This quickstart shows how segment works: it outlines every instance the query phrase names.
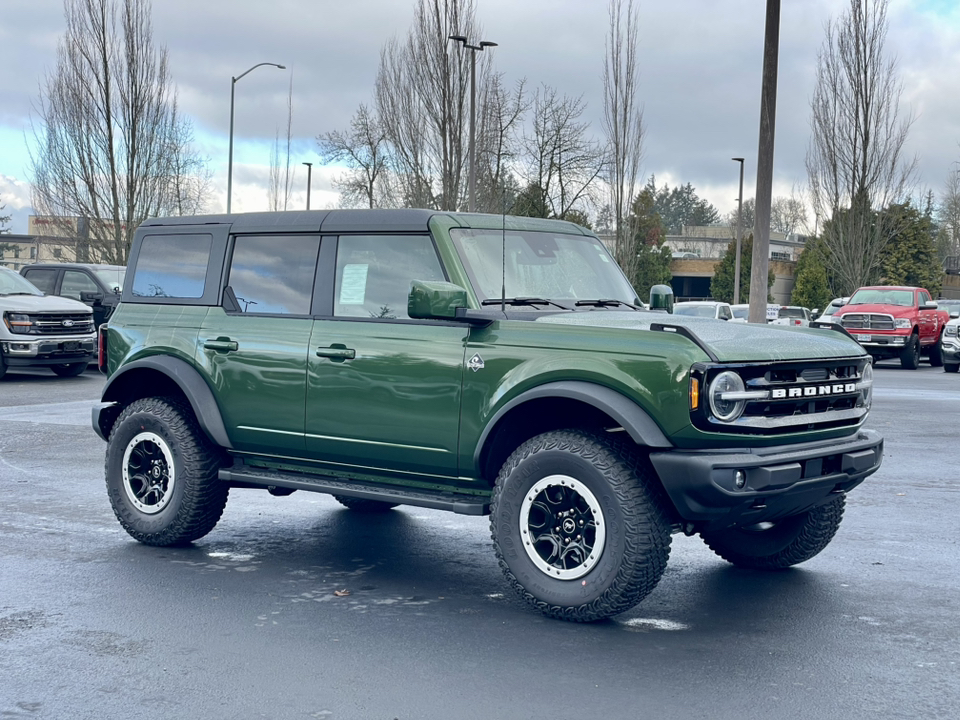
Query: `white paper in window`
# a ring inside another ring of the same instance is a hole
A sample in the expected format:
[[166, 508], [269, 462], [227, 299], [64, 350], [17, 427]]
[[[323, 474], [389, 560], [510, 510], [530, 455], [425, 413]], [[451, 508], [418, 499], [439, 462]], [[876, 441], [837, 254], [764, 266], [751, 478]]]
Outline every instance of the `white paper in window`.
[[344, 305], [362, 305], [364, 302], [368, 271], [368, 264], [346, 264], [343, 268], [339, 300], [339, 304]]

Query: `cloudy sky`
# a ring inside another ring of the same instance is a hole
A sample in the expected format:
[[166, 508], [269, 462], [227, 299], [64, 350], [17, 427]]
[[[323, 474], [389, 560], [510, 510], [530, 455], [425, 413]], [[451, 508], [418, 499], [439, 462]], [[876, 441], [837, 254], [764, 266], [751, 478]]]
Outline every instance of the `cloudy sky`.
[[[276, 62], [289, 69], [259, 68], [236, 85], [234, 211], [266, 210], [271, 149], [277, 130], [285, 126], [288, 85], [292, 74], [295, 162], [317, 162], [315, 136], [346, 127], [358, 104], [371, 101], [381, 46], [390, 38], [407, 33], [416, 0], [153, 0], [154, 39], [167, 47], [182, 112], [191, 119], [200, 153], [209, 159], [214, 181], [211, 211], [225, 209], [231, 77], [260, 62]], [[738, 167], [730, 157], [746, 157], [744, 197], [754, 195], [765, 0], [640, 0], [640, 90], [647, 130], [644, 176], [655, 174], [659, 183], [690, 183], [723, 213], [736, 206]], [[594, 133], [601, 136], [601, 74], [607, 25], [606, 0], [475, 0], [483, 38], [500, 44], [492, 51], [495, 69], [504, 73], [508, 84], [525, 79], [530, 87], [546, 84], [569, 96], [583, 95]], [[888, 50], [897, 56], [904, 87], [902, 111], [915, 116], [908, 149], [919, 157], [920, 187], [939, 192], [953, 163], [960, 161], [960, 4], [953, 0], [890, 0]], [[13, 217], [11, 231], [25, 233], [30, 206], [30, 144], [40, 81], [54, 67], [57, 43], [64, 26], [61, 0], [3, 0], [0, 23], [0, 201]], [[824, 24], [841, 13], [849, 0], [782, 0], [774, 195], [785, 195], [805, 178], [803, 160], [809, 137], [809, 104]], [[313, 167], [312, 207], [336, 205], [329, 178], [337, 169]], [[306, 167], [298, 166], [294, 207], [305, 206]]]

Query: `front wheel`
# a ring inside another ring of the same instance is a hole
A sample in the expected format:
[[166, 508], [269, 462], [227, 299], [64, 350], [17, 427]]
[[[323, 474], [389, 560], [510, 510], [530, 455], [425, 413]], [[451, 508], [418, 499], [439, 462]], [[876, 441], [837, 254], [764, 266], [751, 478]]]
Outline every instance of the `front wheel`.
[[944, 371], [950, 373], [957, 373], [960, 369], [960, 365], [956, 364], [944, 364]]
[[942, 338], [942, 334], [937, 339], [936, 343], [931, 347], [928, 354], [929, 362], [932, 367], [940, 367], [944, 364], [941, 340]]
[[109, 498], [120, 524], [135, 539], [147, 545], [168, 546], [187, 544], [209, 533], [219, 521], [227, 501], [229, 487], [218, 479], [218, 472], [223, 460], [223, 453], [205, 437], [188, 406], [171, 398], [145, 398], [133, 402], [123, 410], [109, 436], [105, 464], [106, 482]]
[[626, 443], [616, 442], [602, 434], [571, 430], [545, 433], [524, 443], [507, 459], [497, 479], [491, 504], [491, 533], [498, 560], [509, 583], [528, 604], [550, 617], [582, 622], [601, 620], [632, 608], [653, 590], [665, 570], [670, 548], [671, 530], [658, 481], [647, 463]]
[[913, 370], [918, 368], [920, 359], [920, 353], [919, 340], [917, 334], [912, 334], [900, 352], [900, 360], [901, 366], [905, 369], [909, 369]]
[[76, 363], [53, 365], [50, 369], [57, 375], [61, 377], [75, 377], [81, 375], [86, 369], [88, 363], [86, 361]]
[[785, 569], [810, 559], [822, 551], [832, 540], [842, 520], [845, 499], [842, 494], [830, 501], [801, 514], [774, 521], [749, 526], [702, 533], [702, 538], [709, 548], [722, 558], [739, 567], [767, 570]]

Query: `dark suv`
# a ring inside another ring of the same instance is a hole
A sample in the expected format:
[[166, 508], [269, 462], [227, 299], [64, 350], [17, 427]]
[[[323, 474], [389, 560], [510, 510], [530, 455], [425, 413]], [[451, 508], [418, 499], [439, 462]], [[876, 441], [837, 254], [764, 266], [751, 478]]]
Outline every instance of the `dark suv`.
[[144, 544], [186, 545], [213, 530], [233, 488], [261, 488], [278, 497], [299, 490], [329, 493], [355, 512], [380, 512], [405, 504], [489, 517], [493, 544], [507, 580], [529, 604], [552, 617], [589, 622], [627, 610], [653, 590], [666, 566], [672, 533], [698, 534], [723, 559], [750, 568], [779, 569], [805, 561], [825, 548], [840, 525], [846, 494], [881, 465], [882, 438], [864, 427], [873, 394], [870, 358], [842, 329], [740, 325], [645, 310], [617, 265], [594, 234], [568, 222], [417, 210], [337, 210], [157, 219], [137, 229], [121, 305], [101, 332], [101, 364], [109, 376], [92, 424], [106, 443], [106, 484], [115, 515], [128, 533]]
[[58, 295], [83, 302], [92, 308], [97, 328], [110, 317], [120, 300], [126, 268], [122, 266], [99, 264], [67, 263], [37, 263], [22, 267], [20, 273], [47, 295]]

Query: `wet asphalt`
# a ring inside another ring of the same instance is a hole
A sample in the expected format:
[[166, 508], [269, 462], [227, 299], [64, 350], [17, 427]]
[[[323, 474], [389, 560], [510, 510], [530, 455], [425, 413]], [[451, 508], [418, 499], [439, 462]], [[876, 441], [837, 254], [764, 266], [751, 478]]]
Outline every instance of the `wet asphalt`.
[[299, 492], [281, 499], [253, 490], [235, 490], [215, 531], [185, 550], [138, 545], [121, 530], [108, 504], [103, 483], [103, 444], [89, 427], [89, 411], [104, 381], [95, 371], [70, 380], [39, 372], [10, 373], [0, 381], [0, 718], [219, 718], [322, 719], [338, 720], [644, 718], [777, 719], [960, 718], [960, 377], [927, 366], [911, 372], [887, 362], [877, 364], [874, 410], [868, 424], [886, 436], [883, 468], [851, 494], [840, 533], [821, 555], [789, 572], [765, 573], [734, 569], [712, 554], [698, 538], [674, 536], [670, 564], [658, 588], [638, 607], [610, 621], [583, 626], [545, 619], [519, 604], [502, 578], [491, 547], [487, 520], [404, 507], [377, 518], [351, 513], [326, 496]]

